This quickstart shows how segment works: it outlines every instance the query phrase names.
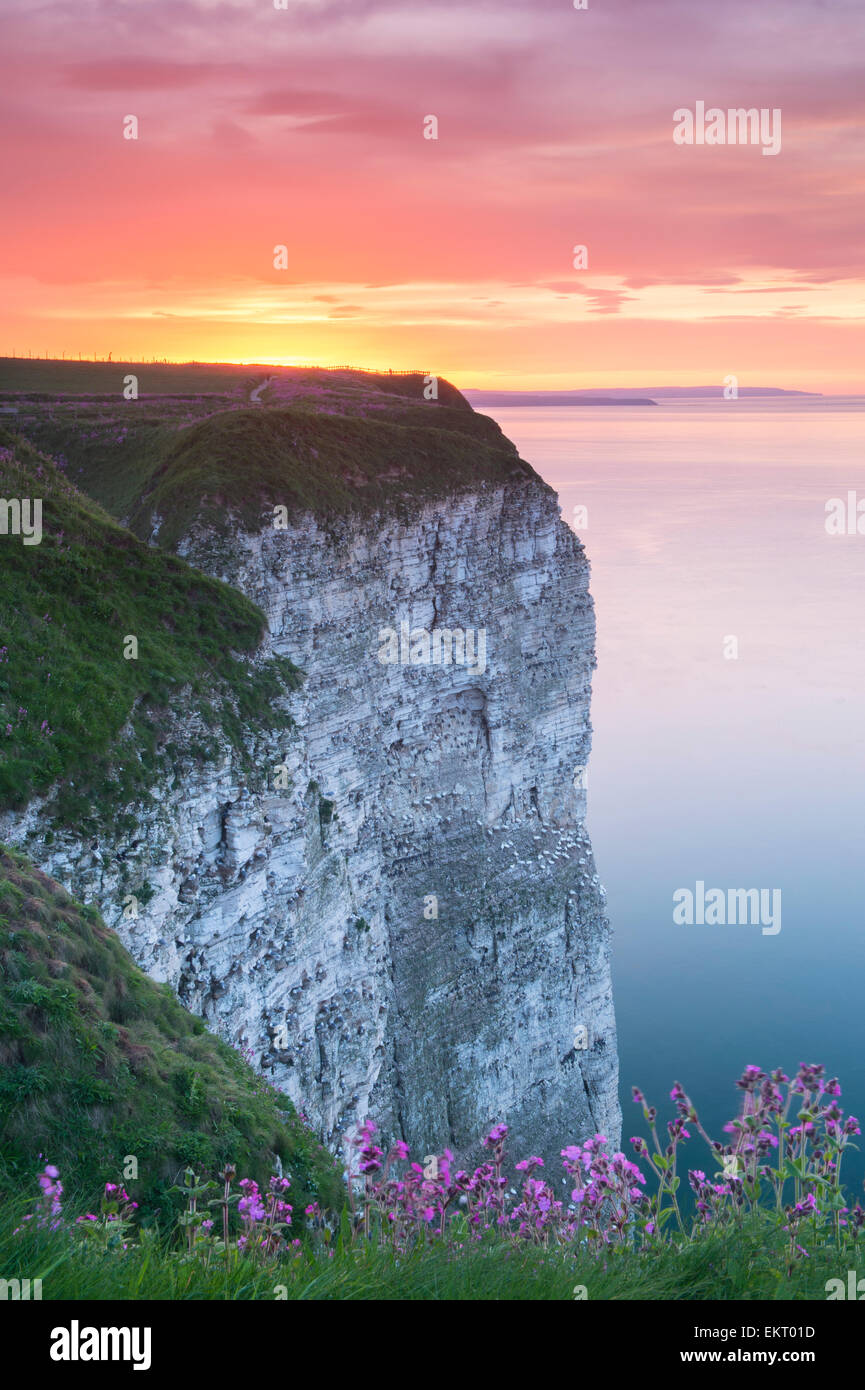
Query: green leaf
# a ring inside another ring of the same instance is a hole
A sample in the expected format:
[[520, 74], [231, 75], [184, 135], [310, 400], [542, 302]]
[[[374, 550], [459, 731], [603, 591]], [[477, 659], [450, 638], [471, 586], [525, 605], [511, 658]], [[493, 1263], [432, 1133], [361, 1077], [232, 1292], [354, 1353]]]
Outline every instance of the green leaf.
[[347, 1206], [344, 1206], [341, 1214], [339, 1235], [337, 1243], [337, 1250], [340, 1255], [350, 1246], [352, 1235], [352, 1224]]

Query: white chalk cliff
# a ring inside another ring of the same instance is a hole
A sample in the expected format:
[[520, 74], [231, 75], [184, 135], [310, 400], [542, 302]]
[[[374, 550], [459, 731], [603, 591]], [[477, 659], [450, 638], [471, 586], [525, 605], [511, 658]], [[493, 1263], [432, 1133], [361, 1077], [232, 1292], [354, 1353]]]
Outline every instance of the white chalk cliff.
[[[295, 509], [286, 528], [237, 529], [219, 537], [194, 525], [177, 549], [197, 567], [238, 587], [266, 613], [269, 650], [289, 657], [305, 674], [299, 689], [285, 694], [285, 732], [249, 741], [259, 777], [243, 772], [227, 743], [215, 764], [181, 758], [174, 777], [134, 809], [138, 827], [81, 844], [72, 831], [45, 837], [39, 804], [1, 821], [0, 838], [23, 843], [40, 866], [101, 911], [141, 965], [228, 1040], [252, 1049], [253, 1059], [333, 1145], [369, 1112], [388, 1137], [404, 1137], [419, 1155], [449, 1147], [468, 1157], [491, 1121], [508, 1121], [513, 1155], [537, 1152], [556, 1162], [559, 1148], [598, 1130], [615, 1139], [620, 1129], [608, 921], [584, 820], [583, 769], [588, 762], [590, 682], [594, 661], [594, 619], [584, 548], [560, 517], [555, 495], [532, 476], [420, 501], [411, 515], [379, 511], [327, 519]], [[382, 664], [380, 630], [405, 621], [414, 629], [484, 629], [486, 669], [457, 664]], [[130, 886], [147, 881], [150, 900], [129, 905]], [[194, 721], [178, 728], [177, 742], [195, 738]]]

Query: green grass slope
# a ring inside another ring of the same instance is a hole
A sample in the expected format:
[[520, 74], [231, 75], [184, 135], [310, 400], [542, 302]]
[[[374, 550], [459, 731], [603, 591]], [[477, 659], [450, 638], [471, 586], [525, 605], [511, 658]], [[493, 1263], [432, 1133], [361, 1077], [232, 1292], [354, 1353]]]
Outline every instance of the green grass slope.
[[167, 985], [157, 985], [140, 970], [94, 909], [82, 906], [20, 855], [0, 846], [0, 1190], [31, 1195], [35, 1174], [47, 1161], [59, 1167], [67, 1194], [88, 1202], [96, 1198], [104, 1181], [116, 1181], [128, 1155], [138, 1159], [138, 1180], [127, 1185], [145, 1213], [168, 1201], [167, 1190], [186, 1163], [213, 1173], [227, 1161], [235, 1162], [241, 1174], [264, 1180], [273, 1169], [271, 1156], [278, 1154], [293, 1179], [292, 1201], [298, 1214], [313, 1197], [340, 1206], [342, 1188], [332, 1160], [294, 1113], [290, 1102], [253, 1072], [237, 1052], [206, 1031], [204, 1024], [180, 1005]]
[[[244, 732], [286, 723], [278, 698], [298, 681], [296, 670], [283, 658], [257, 664], [241, 658], [254, 654], [264, 631], [264, 615], [238, 592], [199, 573], [179, 559], [145, 545], [71, 485], [51, 461], [26, 442], [0, 428], [0, 496], [4, 498], [42, 498], [42, 544], [24, 545], [20, 536], [0, 533], [0, 809], [20, 808], [32, 795], [59, 783], [51, 811], [58, 820], [87, 833], [117, 814], [161, 778], [169, 783], [181, 757], [208, 759], [218, 730], [241, 751]], [[182, 749], [172, 740], [178, 712], [190, 732]], [[138, 659], [126, 659], [126, 637], [137, 637]]]
[[325, 518], [385, 511], [409, 514], [422, 502], [535, 476], [490, 420], [457, 412], [418, 406], [393, 418], [325, 415], [299, 409], [240, 410], [212, 416], [180, 433], [145, 485], [129, 521], [133, 530], [145, 535], [153, 513], [165, 519], [159, 533], [160, 543], [173, 546], [195, 521], [224, 534], [237, 522], [253, 531], [272, 523], [273, 507], [283, 504], [290, 514], [308, 511]]
[[117, 397], [84, 401], [76, 399], [23, 404], [14, 424], [16, 431], [53, 459], [73, 483], [119, 521], [125, 523], [148, 479], [175, 442], [178, 432], [212, 412], [228, 410], [232, 402], [226, 397], [208, 397], [207, 402], [163, 397], [158, 403], [146, 401], [119, 403]]

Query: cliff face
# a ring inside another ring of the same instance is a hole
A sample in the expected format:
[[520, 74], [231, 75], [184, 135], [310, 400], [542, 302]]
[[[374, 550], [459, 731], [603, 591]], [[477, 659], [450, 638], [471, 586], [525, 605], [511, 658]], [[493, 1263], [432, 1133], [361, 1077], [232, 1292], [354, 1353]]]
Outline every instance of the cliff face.
[[[296, 508], [282, 530], [270, 525], [225, 535], [193, 525], [177, 549], [197, 567], [234, 585], [266, 612], [271, 652], [289, 657], [306, 674], [299, 690], [285, 693], [286, 731], [249, 744], [260, 778], [244, 775], [228, 747], [208, 766], [180, 759], [175, 777], [136, 809], [137, 830], [81, 844], [71, 832], [46, 841], [38, 805], [0, 824], [0, 836], [22, 841], [42, 867], [98, 906], [146, 971], [174, 985], [183, 1001], [229, 1040], [245, 1042], [259, 1063], [333, 1143], [367, 1113], [421, 1154], [445, 1147], [469, 1156], [487, 1124], [505, 1118], [512, 1130], [511, 1151], [556, 1157], [560, 1147], [599, 1130], [616, 1139], [620, 1126], [608, 925], [589, 841], [583, 825], [595, 624], [582, 546], [560, 519], [553, 492], [531, 475], [417, 505], [411, 515], [346, 515], [327, 522]], [[476, 662], [428, 663], [418, 631], [472, 630]], [[403, 623], [414, 633], [415, 662], [398, 660]], [[146, 901], [128, 902], [128, 885], [147, 880]], [[386, 628], [397, 633], [386, 662]], [[196, 731], [177, 728], [179, 746]]]

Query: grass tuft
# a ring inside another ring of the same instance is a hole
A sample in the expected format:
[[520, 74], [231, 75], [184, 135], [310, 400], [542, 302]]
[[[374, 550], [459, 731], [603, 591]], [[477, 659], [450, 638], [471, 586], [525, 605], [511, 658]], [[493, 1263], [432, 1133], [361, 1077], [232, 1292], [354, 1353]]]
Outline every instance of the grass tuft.
[[0, 497], [41, 499], [43, 536], [39, 545], [24, 545], [19, 535], [0, 535], [4, 594], [0, 611], [0, 809], [15, 809], [54, 787], [48, 816], [87, 835], [109, 820], [121, 829], [134, 829], [136, 819], [124, 810], [160, 781], [170, 786], [182, 753], [173, 740], [180, 719], [187, 727], [184, 753], [197, 762], [211, 759], [226, 739], [246, 766], [245, 743], [257, 731], [290, 725], [283, 697], [300, 683], [297, 670], [286, 658], [254, 659], [265, 629], [264, 615], [239, 592], [192, 569], [186, 562], [142, 543], [71, 485], [51, 460], [21, 438], [0, 429]]

